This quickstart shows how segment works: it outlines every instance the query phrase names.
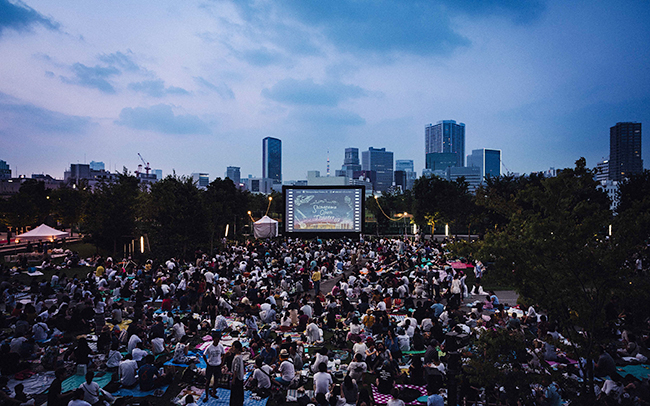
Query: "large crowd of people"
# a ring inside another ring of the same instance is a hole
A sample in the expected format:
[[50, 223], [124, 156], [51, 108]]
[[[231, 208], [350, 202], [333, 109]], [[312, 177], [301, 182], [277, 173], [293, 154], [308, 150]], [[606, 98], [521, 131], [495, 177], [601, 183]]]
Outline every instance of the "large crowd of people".
[[[562, 390], [552, 379], [523, 388], [503, 382], [501, 388], [481, 388], [471, 385], [462, 366], [471, 355], [472, 342], [484, 331], [502, 329], [523, 336], [529, 347], [530, 363], [523, 368], [529, 371], [553, 367], [578, 380], [582, 378], [577, 363], [560, 350], [563, 338], [552, 320], [534, 308], [502, 303], [494, 291], [484, 291], [481, 282], [487, 268], [479, 261], [451, 258], [443, 243], [417, 239], [374, 239], [370, 241], [281, 239], [227, 244], [212, 256], [197, 251], [192, 262], [172, 258], [163, 262], [95, 257], [83, 260], [87, 270], [73, 275], [53, 266], [44, 277], [26, 286], [11, 279], [6, 268], [0, 286], [4, 307], [0, 322], [3, 329], [0, 404], [35, 404], [18, 384], [9, 389], [9, 380], [44, 371], [56, 371], [47, 393], [48, 406], [115, 403], [116, 399], [93, 380], [100, 373], [113, 372], [112, 387], [138, 388], [142, 391], [161, 389], [190, 375], [193, 382], [204, 382], [202, 399], [185, 396], [186, 405], [218, 397], [217, 386], [230, 387], [230, 405], [242, 406], [247, 389], [260, 397], [327, 406], [385, 404], [398, 406], [419, 401], [433, 406], [453, 397], [459, 403], [485, 402], [492, 392], [502, 404], [516, 404], [526, 391], [540, 404], [561, 405]], [[602, 347], [595, 374], [602, 379], [598, 396], [604, 403], [648, 404], [650, 395], [648, 380], [617, 373], [617, 362], [646, 362], [647, 340], [637, 329], [618, 323], [621, 335], [612, 340], [612, 347]], [[86, 381], [73, 391], [62, 393], [62, 382], [71, 374], [84, 373]], [[79, 263], [78, 255], [71, 253], [62, 263]], [[616, 320], [619, 312], [614, 301], [608, 310]], [[522, 365], [511, 365], [512, 373], [522, 370]]]

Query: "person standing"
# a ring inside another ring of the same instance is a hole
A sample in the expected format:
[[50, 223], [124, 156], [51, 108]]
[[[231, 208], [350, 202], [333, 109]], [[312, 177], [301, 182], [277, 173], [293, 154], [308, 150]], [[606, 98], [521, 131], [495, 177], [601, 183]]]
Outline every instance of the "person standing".
[[242, 350], [242, 345], [240, 341], [235, 341], [232, 347], [235, 354], [232, 363], [231, 371], [232, 371], [231, 393], [229, 406], [243, 406], [244, 402], [244, 372], [245, 374], [243, 359], [241, 354]]
[[[225, 353], [224, 348], [220, 342], [221, 334], [219, 331], [214, 331], [212, 335], [213, 340], [211, 345], [207, 347], [203, 355], [206, 365], [206, 379], [205, 396], [204, 401], [207, 402], [211, 392], [213, 398], [218, 399], [216, 392], [216, 388], [218, 384], [218, 381], [221, 376], [222, 359]], [[214, 389], [210, 392], [210, 383], [213, 376], [214, 378]]]
[[318, 295], [320, 291], [321, 273], [317, 266], [312, 274], [312, 278], [311, 278], [314, 285], [315, 296], [316, 295]]

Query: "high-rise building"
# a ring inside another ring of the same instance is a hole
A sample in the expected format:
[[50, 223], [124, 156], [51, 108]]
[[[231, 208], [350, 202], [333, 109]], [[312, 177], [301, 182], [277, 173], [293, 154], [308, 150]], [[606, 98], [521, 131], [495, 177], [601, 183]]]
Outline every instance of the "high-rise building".
[[426, 161], [425, 168], [434, 171], [445, 171], [449, 167], [456, 167], [458, 162], [456, 153], [426, 153]]
[[609, 171], [609, 180], [617, 181], [621, 181], [630, 176], [636, 174], [643, 172], [642, 147], [642, 127], [641, 123], [631, 122], [620, 122], [610, 128], [610, 148]]
[[263, 155], [262, 159], [263, 163], [262, 174], [262, 178], [269, 178], [273, 180], [273, 183], [280, 184], [282, 183], [282, 149], [281, 140], [270, 137], [263, 138]]
[[608, 181], [609, 179], [609, 160], [605, 159], [597, 163], [596, 170], [596, 180], [599, 182]]
[[206, 189], [208, 186], [210, 182], [208, 173], [192, 173], [191, 176], [195, 183], [196, 181], [197, 183], [197, 187], [201, 189]]
[[154, 169], [150, 172], [155, 175], [157, 180], [162, 180], [163, 176], [163, 172], [162, 169]]
[[[411, 190], [417, 178], [417, 174], [414, 170], [414, 164], [413, 160], [395, 160], [395, 171], [403, 171], [405, 175], [405, 183], [401, 185], [403, 190]], [[397, 180], [398, 180], [396, 175], [395, 180], [395, 184], [398, 185]]]
[[228, 166], [227, 169], [226, 174], [226, 178], [228, 178], [232, 180], [235, 185], [239, 187], [239, 186], [241, 182], [241, 174], [240, 167]]
[[376, 171], [376, 180], [374, 183], [374, 188], [376, 191], [385, 192], [392, 186], [393, 180], [393, 152], [387, 151], [385, 147], [380, 149], [371, 147], [366, 151], [362, 151], [362, 170], [367, 171]]
[[10, 167], [5, 160], [0, 160], [0, 179], [10, 179], [12, 174], [11, 171]]
[[468, 191], [473, 194], [474, 194], [479, 185], [483, 182], [480, 173], [480, 169], [477, 167], [448, 167], [446, 173], [447, 171], [447, 180], [454, 181], [462, 177], [468, 184]]
[[345, 149], [345, 157], [343, 166], [342, 170], [348, 170], [357, 171], [361, 170], [361, 167], [359, 159], [359, 149], [351, 147]]
[[456, 154], [457, 161], [456, 166], [460, 167], [464, 166], [465, 148], [465, 123], [457, 123], [453, 120], [443, 120], [434, 125], [430, 124], [425, 127], [425, 154], [434, 153], [452, 153]]
[[484, 180], [488, 177], [499, 177], [501, 174], [500, 167], [501, 169], [501, 150], [487, 149], [478, 149], [472, 150], [472, 154], [467, 156], [467, 167], [479, 167], [481, 179]]
[[95, 171], [105, 170], [105, 166], [104, 162], [98, 161], [91, 161], [89, 165], [91, 170], [97, 170]]

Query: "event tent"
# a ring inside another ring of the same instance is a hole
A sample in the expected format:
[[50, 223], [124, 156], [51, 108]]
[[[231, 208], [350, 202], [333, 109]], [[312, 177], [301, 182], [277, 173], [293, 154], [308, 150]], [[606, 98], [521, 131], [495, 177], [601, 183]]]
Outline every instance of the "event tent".
[[66, 232], [60, 231], [50, 227], [42, 223], [41, 225], [25, 233], [16, 236], [17, 241], [33, 241], [46, 240], [53, 241], [60, 238], [66, 237], [69, 234]]
[[278, 236], [278, 221], [274, 220], [266, 215], [254, 223], [254, 234], [255, 238], [269, 238]]

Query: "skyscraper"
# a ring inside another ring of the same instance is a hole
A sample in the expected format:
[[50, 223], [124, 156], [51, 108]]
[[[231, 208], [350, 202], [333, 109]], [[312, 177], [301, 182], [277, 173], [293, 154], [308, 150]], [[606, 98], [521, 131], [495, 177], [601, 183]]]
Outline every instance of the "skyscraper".
[[263, 138], [263, 154], [262, 161], [263, 159], [262, 178], [272, 179], [274, 184], [282, 184], [282, 149], [281, 140], [270, 137]]
[[632, 175], [641, 173], [643, 170], [642, 149], [642, 128], [641, 123], [631, 122], [620, 122], [610, 128], [610, 148], [609, 171], [609, 179], [615, 181], [621, 181]]
[[[395, 160], [395, 172], [400, 171], [405, 172], [406, 182], [402, 185], [404, 190], [409, 190], [413, 187], [414, 183], [417, 178], [417, 174], [414, 170], [414, 164], [413, 160]], [[396, 185], [398, 185], [397, 181], [397, 177], [396, 175], [395, 180]]]
[[10, 167], [5, 160], [0, 160], [0, 179], [10, 179], [12, 174], [11, 171]]
[[232, 180], [235, 185], [235, 186], [239, 187], [239, 186], [241, 182], [241, 176], [240, 167], [228, 166], [227, 169], [226, 173], [226, 177]]
[[384, 148], [379, 149], [371, 147], [366, 151], [362, 151], [362, 170], [376, 172], [376, 180], [374, 183], [375, 190], [385, 192], [392, 186], [393, 180], [393, 152], [388, 151]]
[[457, 123], [453, 120], [443, 120], [434, 125], [430, 124], [425, 127], [425, 154], [432, 153], [455, 153], [457, 157], [457, 162], [456, 166], [460, 167], [464, 166], [465, 148], [465, 123]]
[[343, 165], [342, 170], [360, 171], [361, 167], [359, 159], [359, 152], [358, 148], [345, 148], [345, 157]]
[[492, 149], [478, 149], [472, 150], [472, 154], [467, 156], [467, 167], [478, 167], [480, 170], [480, 176], [483, 181], [489, 176], [492, 177], [499, 177], [501, 174], [500, 167], [501, 169], [501, 151]]

